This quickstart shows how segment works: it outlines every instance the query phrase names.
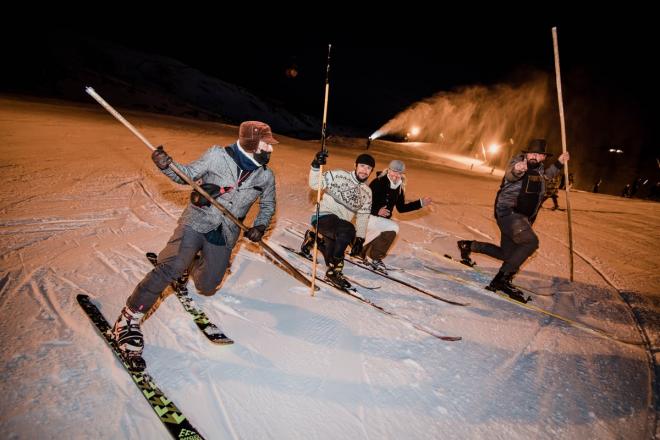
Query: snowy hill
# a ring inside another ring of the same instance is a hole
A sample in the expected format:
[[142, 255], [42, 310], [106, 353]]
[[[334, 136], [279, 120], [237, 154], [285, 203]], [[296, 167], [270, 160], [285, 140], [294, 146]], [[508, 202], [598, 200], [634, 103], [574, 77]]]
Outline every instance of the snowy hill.
[[[407, 160], [408, 199], [429, 195], [435, 203], [422, 211], [397, 216], [402, 230], [386, 263], [404, 269], [394, 275], [442, 297], [470, 304], [464, 307], [444, 303], [350, 265], [346, 273], [363, 284], [381, 288], [361, 291], [368, 299], [403, 318], [397, 320], [323, 285], [316, 297], [244, 239], [236, 248], [230, 272], [214, 297], [193, 296], [206, 313], [237, 342], [231, 346], [213, 346], [202, 336], [169, 289], [155, 313], [144, 323], [148, 369], [165, 392], [207, 439], [321, 439], [554, 438], [645, 439], [656, 435], [657, 379], [654, 371], [660, 338], [658, 318], [660, 204], [588, 193], [572, 193], [575, 246], [575, 283], [568, 283], [566, 213], [543, 209], [535, 227], [541, 240], [540, 249], [523, 270], [518, 282], [549, 296], [535, 296], [532, 305], [603, 331], [629, 343], [619, 342], [509, 302], [479, 287], [497, 271], [497, 261], [476, 257], [483, 274], [473, 272], [442, 257], [444, 253], [456, 254], [455, 241], [464, 238], [499, 240], [499, 233], [492, 216], [492, 203], [500, 178], [447, 164], [443, 158], [389, 150], [386, 143], [375, 141], [371, 147], [380, 170], [395, 156]], [[0, 207], [1, 241], [0, 320], [2, 392], [0, 425], [7, 438], [168, 438], [165, 429], [76, 303], [76, 294], [87, 293], [109, 321], [115, 318], [131, 291], [151, 267], [143, 253], [162, 249], [187, 201], [189, 190], [166, 179], [149, 160], [149, 150], [99, 106], [21, 101], [0, 97], [0, 166], [4, 173]], [[278, 243], [297, 247], [301, 241], [292, 231], [302, 231], [312, 210], [313, 195], [307, 188], [307, 171], [318, 144], [281, 136], [271, 162], [277, 178], [277, 215], [266, 240], [300, 268], [306, 264], [285, 253]], [[155, 144], [162, 144], [180, 162], [192, 161], [212, 144], [226, 145], [236, 140], [236, 126], [129, 112], [123, 114]], [[330, 168], [350, 168], [362, 145], [339, 139], [330, 144]], [[411, 323], [444, 335], [462, 336], [462, 341], [446, 343], [414, 328]]]
[[[202, 120], [221, 121], [235, 123], [248, 119], [265, 120], [277, 132], [308, 139], [317, 136], [320, 130], [320, 120], [308, 115], [288, 111], [279, 104], [257, 96], [252, 91], [212, 76], [172, 58], [131, 49], [100, 40], [60, 32], [44, 40], [39, 40], [21, 53], [10, 52], [13, 65], [3, 75], [8, 76], [0, 89], [85, 102], [89, 100], [84, 91], [85, 86], [91, 85], [117, 107]], [[350, 129], [332, 126], [333, 133], [352, 133]], [[236, 61], [228, 58], [226, 67], [229, 71]]]

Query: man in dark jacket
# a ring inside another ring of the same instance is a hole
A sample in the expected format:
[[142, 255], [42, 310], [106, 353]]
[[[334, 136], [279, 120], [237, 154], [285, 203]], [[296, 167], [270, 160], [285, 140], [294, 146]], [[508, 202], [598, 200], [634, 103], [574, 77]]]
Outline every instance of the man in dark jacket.
[[398, 224], [391, 219], [394, 208], [403, 213], [417, 210], [432, 203], [431, 197], [426, 197], [406, 203], [404, 191], [405, 181], [405, 164], [399, 160], [393, 160], [385, 170], [377, 174], [376, 178], [369, 185], [372, 191], [372, 202], [367, 231], [366, 242], [359, 256], [368, 261], [375, 270], [387, 270], [382, 261], [395, 239], [399, 229]]
[[[142, 357], [143, 337], [139, 322], [149, 311], [169, 284], [178, 279], [188, 270], [197, 290], [204, 295], [213, 295], [225, 274], [232, 250], [239, 237], [240, 228], [195, 191], [191, 196], [191, 201], [179, 219], [178, 225], [166, 246], [158, 256], [157, 264], [136, 287], [126, 302], [112, 330], [113, 336], [124, 360], [133, 371], [143, 371], [146, 365]], [[244, 233], [247, 238], [255, 242], [261, 239], [275, 211], [275, 178], [273, 172], [266, 167], [273, 149], [272, 145], [278, 143], [272, 136], [271, 129], [267, 124], [257, 121], [246, 121], [239, 126], [239, 141], [227, 147], [212, 146], [197, 160], [187, 165], [175, 163], [179, 170], [195, 181], [202, 181], [201, 187], [240, 220], [244, 218], [255, 201], [259, 199], [259, 212], [252, 227]], [[158, 168], [173, 181], [182, 184], [186, 183], [169, 168], [172, 158], [160, 147], [152, 153], [152, 159]]]
[[457, 241], [463, 262], [471, 265], [475, 264], [470, 258], [470, 252], [482, 253], [503, 261], [500, 271], [486, 288], [492, 291], [500, 290], [516, 300], [527, 303], [522, 292], [512, 284], [512, 280], [522, 264], [538, 249], [538, 238], [532, 229], [532, 225], [538, 213], [545, 191], [545, 181], [556, 176], [569, 158], [568, 152], [561, 154], [556, 162], [546, 170], [543, 165], [543, 161], [552, 154], [546, 152], [546, 141], [542, 139], [535, 139], [529, 142], [527, 150], [512, 158], [507, 168], [495, 201], [495, 217], [501, 233], [501, 246], [483, 242], [466, 240]]

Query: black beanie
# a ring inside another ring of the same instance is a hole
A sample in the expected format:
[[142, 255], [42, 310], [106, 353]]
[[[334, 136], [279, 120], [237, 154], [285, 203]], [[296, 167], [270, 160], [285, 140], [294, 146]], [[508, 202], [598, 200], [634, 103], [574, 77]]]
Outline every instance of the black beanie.
[[358, 156], [355, 162], [356, 166], [358, 164], [365, 164], [371, 166], [373, 169], [375, 166], [375, 160], [371, 155], [364, 153]]

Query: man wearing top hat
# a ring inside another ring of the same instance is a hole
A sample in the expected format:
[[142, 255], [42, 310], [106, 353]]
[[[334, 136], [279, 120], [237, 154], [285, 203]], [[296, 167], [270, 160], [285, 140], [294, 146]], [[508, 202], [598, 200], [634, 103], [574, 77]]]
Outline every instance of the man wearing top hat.
[[498, 273], [486, 288], [492, 291], [501, 291], [518, 301], [527, 302], [521, 290], [512, 284], [512, 280], [522, 265], [538, 248], [539, 241], [532, 227], [542, 203], [545, 191], [545, 180], [555, 178], [569, 158], [569, 153], [565, 152], [559, 156], [557, 161], [545, 169], [542, 161], [553, 154], [546, 152], [547, 142], [543, 139], [534, 139], [529, 142], [527, 149], [512, 158], [508, 165], [495, 201], [495, 217], [501, 233], [500, 247], [490, 243], [468, 240], [457, 241], [463, 262], [470, 265], [475, 264], [470, 258], [471, 252], [482, 253], [503, 261]]

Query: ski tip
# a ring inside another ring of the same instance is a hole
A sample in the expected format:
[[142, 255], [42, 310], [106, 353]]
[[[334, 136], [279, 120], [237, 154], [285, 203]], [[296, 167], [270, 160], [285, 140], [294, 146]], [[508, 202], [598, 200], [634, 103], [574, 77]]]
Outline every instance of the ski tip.
[[236, 342], [235, 341], [227, 337], [223, 338], [222, 338], [211, 340], [214, 343], [218, 345], [232, 345]]
[[89, 300], [89, 296], [85, 294], [78, 294], [76, 297], [77, 300], [80, 304], [80, 302]]

